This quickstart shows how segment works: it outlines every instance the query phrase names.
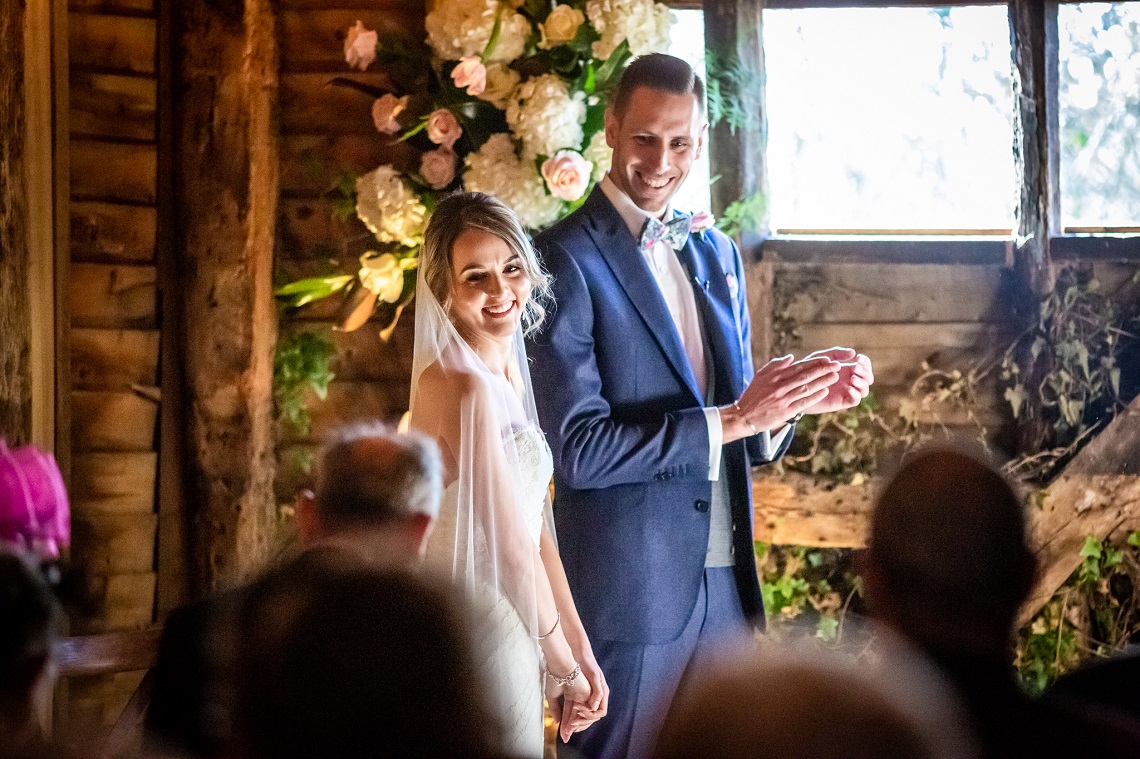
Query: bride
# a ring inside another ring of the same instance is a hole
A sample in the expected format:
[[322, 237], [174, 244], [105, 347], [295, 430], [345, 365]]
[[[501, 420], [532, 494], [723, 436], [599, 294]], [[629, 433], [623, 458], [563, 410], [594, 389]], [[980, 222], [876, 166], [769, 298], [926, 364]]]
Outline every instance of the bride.
[[483, 656], [506, 732], [506, 755], [536, 757], [543, 754], [542, 700], [544, 692], [555, 715], [561, 717], [562, 740], [605, 715], [609, 692], [571, 597], [555, 541], [547, 487], [552, 473], [552, 456], [537, 422], [522, 336], [540, 325], [550, 298], [549, 281], [515, 215], [501, 202], [481, 193], [460, 193], [444, 199], [434, 210], [421, 252], [417, 282], [410, 424], [436, 439], [443, 455], [446, 484], [439, 519], [428, 545], [427, 563], [461, 581], [486, 614], [475, 621], [475, 639], [483, 644]]

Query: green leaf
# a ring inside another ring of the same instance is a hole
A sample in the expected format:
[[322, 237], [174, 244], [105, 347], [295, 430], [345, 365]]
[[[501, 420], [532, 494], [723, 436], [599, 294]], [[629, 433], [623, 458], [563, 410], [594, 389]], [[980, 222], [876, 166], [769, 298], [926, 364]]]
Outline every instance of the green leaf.
[[295, 308], [329, 296], [343, 289], [355, 278], [351, 275], [341, 275], [339, 276], [307, 278], [287, 284], [279, 288], [274, 292], [275, 296], [285, 301], [287, 306]]
[[1086, 538], [1079, 553], [1080, 558], [1087, 559], [1091, 558], [1100, 559], [1103, 554], [1101, 541], [1094, 536], [1086, 536]]
[[1134, 531], [1130, 532], [1126, 541], [1128, 545], [1135, 547], [1140, 548], [1140, 531]]
[[826, 642], [834, 641], [837, 636], [839, 627], [839, 621], [837, 617], [830, 615], [822, 615], [817, 622], [815, 637]]

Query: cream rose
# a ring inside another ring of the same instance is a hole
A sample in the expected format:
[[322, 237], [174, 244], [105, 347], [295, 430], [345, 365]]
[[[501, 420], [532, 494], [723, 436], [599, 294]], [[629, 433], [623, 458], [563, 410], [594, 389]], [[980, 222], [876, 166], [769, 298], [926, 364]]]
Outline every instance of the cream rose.
[[456, 87], [462, 89], [466, 88], [467, 94], [478, 97], [486, 88], [487, 78], [487, 71], [479, 56], [468, 56], [461, 59], [452, 71], [451, 76]]
[[463, 130], [453, 113], [444, 107], [436, 110], [429, 115], [426, 130], [428, 136], [431, 141], [450, 150], [462, 134]]
[[538, 24], [541, 35], [540, 48], [546, 49], [572, 41], [577, 34], [579, 28], [585, 21], [585, 14], [580, 10], [568, 5], [557, 5], [550, 13], [544, 23]]
[[545, 160], [541, 167], [541, 173], [550, 191], [554, 196], [566, 201], [575, 201], [582, 197], [590, 181], [593, 166], [574, 150], [560, 150], [551, 157]]
[[399, 131], [401, 127], [396, 118], [407, 108], [408, 96], [398, 98], [390, 93], [386, 93], [374, 102], [372, 109], [372, 117], [377, 130], [382, 133], [391, 135]]
[[455, 176], [456, 154], [450, 148], [443, 147], [424, 153], [421, 160], [420, 173], [424, 180], [434, 189], [439, 190], [445, 188], [453, 181]]
[[344, 45], [345, 60], [350, 67], [357, 68], [362, 71], [368, 68], [376, 57], [376, 47], [378, 40], [377, 32], [368, 30], [364, 27], [361, 21], [357, 20], [354, 27], [348, 30]]
[[363, 287], [376, 294], [379, 299], [389, 303], [395, 303], [399, 300], [403, 290], [404, 280], [403, 270], [394, 255], [387, 253], [377, 256], [375, 251], [369, 251], [360, 258], [361, 268], [358, 275]]
[[487, 67], [486, 86], [483, 92], [478, 95], [480, 99], [489, 102], [498, 108], [505, 110], [521, 79], [520, 74], [505, 64], [496, 63]]

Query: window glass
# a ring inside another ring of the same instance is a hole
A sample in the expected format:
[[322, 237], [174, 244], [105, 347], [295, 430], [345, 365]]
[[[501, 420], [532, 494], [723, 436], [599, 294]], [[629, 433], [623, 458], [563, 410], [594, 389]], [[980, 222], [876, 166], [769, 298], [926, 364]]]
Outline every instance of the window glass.
[[[672, 26], [669, 53], [687, 61], [703, 79], [706, 75], [705, 66], [705, 46], [703, 12], [699, 10], [683, 10], [673, 9], [677, 22]], [[692, 165], [688, 179], [675, 196], [673, 203], [675, 208], [688, 212], [707, 210], [711, 209], [711, 199], [709, 186], [710, 168], [707, 143], [699, 159]]]
[[1063, 226], [1096, 229], [1107, 226], [1140, 227], [1140, 43], [1140, 2], [1061, 4], [1058, 14], [1061, 209]]
[[767, 74], [768, 162], [772, 230], [808, 229], [977, 230], [1008, 232], [1012, 229], [1016, 185], [1012, 149], [1012, 106], [1010, 41], [1007, 10], [1002, 6], [971, 6], [950, 8], [765, 9], [763, 31]]

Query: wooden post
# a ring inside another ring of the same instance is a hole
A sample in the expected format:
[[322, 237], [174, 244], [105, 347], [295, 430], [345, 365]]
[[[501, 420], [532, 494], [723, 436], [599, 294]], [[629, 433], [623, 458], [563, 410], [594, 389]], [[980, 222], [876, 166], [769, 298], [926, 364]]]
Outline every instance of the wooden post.
[[1050, 238], [1059, 232], [1059, 163], [1057, 90], [1058, 74], [1057, 29], [1057, 3], [1053, 0], [1014, 0], [1009, 4], [1015, 104], [1014, 117], [1015, 134], [1014, 145], [1015, 164], [1020, 178], [1020, 189], [1017, 210], [1017, 238], [1014, 264], [1032, 304], [1053, 290], [1054, 278], [1050, 255]]
[[31, 329], [28, 317], [28, 277], [29, 273], [27, 177], [25, 146], [26, 130], [24, 76], [25, 61], [24, 38], [25, 12], [23, 3], [4, 3], [0, 10], [0, 48], [5, 51], [5, 65], [0, 68], [0, 435], [4, 435], [12, 445], [23, 444], [31, 438], [32, 424], [30, 347]]
[[278, 151], [275, 112], [278, 89], [278, 58], [275, 4], [270, 0], [233, 1], [184, 0], [178, 4], [181, 29], [178, 60], [180, 65], [179, 140], [177, 192], [183, 261], [184, 366], [189, 400], [187, 450], [196, 491], [195, 575], [200, 591], [238, 580], [259, 569], [270, 553], [275, 527], [272, 361], [276, 334], [276, 315], [272, 292], [273, 249], [278, 195]]
[[[731, 203], [757, 193], [768, 194], [766, 163], [767, 124], [764, 97], [765, 68], [762, 41], [762, 13], [765, 0], [703, 0], [706, 48], [721, 63], [736, 63], [752, 74], [753, 85], [731, 95], [739, 98], [741, 109], [756, 116], [752, 124], [733, 130], [723, 121], [711, 129], [708, 137], [711, 175], [720, 177], [711, 187], [713, 213], [719, 217]], [[768, 230], [766, 212], [757, 231], [744, 233], [738, 242], [747, 268], [747, 283], [752, 324], [752, 344], [754, 361], [761, 364], [770, 357], [772, 350], [772, 263], [759, 260], [760, 245]]]

